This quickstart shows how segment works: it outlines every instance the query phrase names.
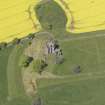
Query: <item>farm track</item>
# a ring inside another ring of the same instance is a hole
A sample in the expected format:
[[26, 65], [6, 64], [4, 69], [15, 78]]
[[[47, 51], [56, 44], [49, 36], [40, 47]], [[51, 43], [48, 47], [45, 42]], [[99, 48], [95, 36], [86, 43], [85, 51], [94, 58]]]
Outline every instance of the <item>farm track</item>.
[[105, 71], [101, 72], [96, 72], [90, 73], [92, 72], [88, 73], [84, 73], [72, 75], [68, 75], [62, 76], [53, 74], [49, 72], [45, 72], [45, 73], [41, 75], [43, 76], [36, 75], [36, 78], [39, 79], [64, 79], [71, 78], [80, 77], [78, 78], [85, 77], [94, 77], [92, 78], [97, 77], [97, 78], [100, 77], [104, 77], [105, 79]]
[[[43, 88], [51, 86], [64, 84], [74, 82], [83, 81], [92, 80], [101, 79], [105, 79], [105, 71], [101, 72], [97, 72], [91, 73], [82, 73], [78, 75], [70, 75], [62, 76], [52, 75], [55, 76], [51, 78], [50, 76], [49, 78], [47, 77], [48, 78], [43, 77], [38, 79], [43, 79], [54, 80], [52, 79], [57, 80], [58, 78], [59, 82], [53, 82], [48, 84], [50, 85], [39, 87], [42, 88]], [[63, 81], [60, 81], [61, 80]]]

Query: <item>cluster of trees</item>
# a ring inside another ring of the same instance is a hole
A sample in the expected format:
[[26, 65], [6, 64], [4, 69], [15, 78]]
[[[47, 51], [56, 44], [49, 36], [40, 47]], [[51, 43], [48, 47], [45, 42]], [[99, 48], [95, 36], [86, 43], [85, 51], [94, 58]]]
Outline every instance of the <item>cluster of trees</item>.
[[40, 59], [34, 60], [34, 58], [32, 57], [27, 56], [23, 55], [21, 59], [20, 65], [25, 68], [29, 67], [30, 64], [33, 63], [33, 67], [34, 71], [39, 73], [41, 76], [42, 73], [48, 65], [45, 61]]
[[[21, 39], [17, 38], [16, 38], [10, 43], [8, 43], [4, 42], [0, 43], [0, 50], [1, 50], [7, 47], [8, 44], [15, 45], [17, 45], [21, 43]], [[35, 33], [31, 33], [28, 35], [28, 39], [32, 40], [33, 39], [35, 38]], [[31, 42], [28, 43], [31, 44]]]
[[9, 44], [14, 45], [19, 44], [21, 40], [21, 39], [16, 38], [10, 43], [8, 43], [4, 42], [0, 43], [0, 50], [1, 50], [7, 47]]

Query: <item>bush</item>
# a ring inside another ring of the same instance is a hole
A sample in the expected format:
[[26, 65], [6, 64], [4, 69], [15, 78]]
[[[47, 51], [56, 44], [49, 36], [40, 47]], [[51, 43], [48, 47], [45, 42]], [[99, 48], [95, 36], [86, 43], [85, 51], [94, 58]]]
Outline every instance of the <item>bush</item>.
[[13, 41], [13, 44], [19, 44], [21, 40], [17, 38], [16, 37]]
[[30, 33], [28, 36], [29, 39], [34, 39], [35, 35], [35, 33]]
[[33, 57], [31, 57], [23, 55], [22, 59], [21, 57], [20, 65], [23, 67], [28, 67], [33, 60]]
[[2, 42], [1, 44], [0, 42], [0, 48], [2, 49], [7, 47], [7, 43], [6, 42]]
[[63, 57], [64, 56], [56, 56], [56, 64], [63, 64], [65, 60]]

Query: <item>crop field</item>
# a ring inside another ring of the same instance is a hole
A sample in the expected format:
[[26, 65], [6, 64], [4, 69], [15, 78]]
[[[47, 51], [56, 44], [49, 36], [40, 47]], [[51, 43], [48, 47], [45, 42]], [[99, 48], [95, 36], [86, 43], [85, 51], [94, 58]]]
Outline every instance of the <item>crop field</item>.
[[105, 14], [104, 16], [105, 11], [104, 7], [105, 5], [105, 1], [103, 0], [55, 0], [64, 10], [67, 16], [68, 20], [67, 26], [67, 30], [70, 32], [77, 33], [88, 32], [97, 30], [101, 30], [105, 29], [105, 25], [104, 23], [105, 19], [104, 18]]
[[40, 1], [38, 0], [17, 0], [19, 1], [15, 0], [7, 0], [9, 1], [3, 0], [5, 1], [0, 1], [0, 42], [4, 41], [8, 42], [12, 40], [17, 37], [20, 38], [21, 38], [28, 35], [30, 33], [36, 32], [40, 30], [40, 28], [41, 28], [39, 23], [38, 20], [37, 20], [35, 15], [36, 15], [33, 9], [36, 4]]

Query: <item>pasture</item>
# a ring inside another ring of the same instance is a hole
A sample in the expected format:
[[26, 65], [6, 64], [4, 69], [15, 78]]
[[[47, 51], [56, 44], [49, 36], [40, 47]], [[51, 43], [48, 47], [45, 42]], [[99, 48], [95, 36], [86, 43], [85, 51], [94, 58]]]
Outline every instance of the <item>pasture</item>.
[[28, 105], [30, 102], [30, 100], [26, 95], [24, 91], [22, 80], [21, 73], [21, 69], [19, 65], [19, 60], [22, 54], [24, 49], [26, 45], [28, 44], [24, 43], [24, 46], [15, 46], [13, 45], [9, 47], [5, 48], [0, 51], [0, 105]]
[[[78, 37], [75, 38], [75, 37], [71, 39], [63, 40], [60, 42], [63, 50], [65, 60], [63, 64], [59, 65], [55, 65], [51, 71], [54, 74], [59, 77], [54, 78], [50, 78], [50, 77], [46, 79], [44, 78], [37, 80], [38, 84], [39, 90], [38, 88], [39, 94], [42, 98], [45, 105], [89, 105], [104, 105], [105, 91], [104, 93], [105, 83], [104, 85], [105, 77], [105, 50], [104, 46], [105, 44], [105, 36], [101, 36], [97, 38], [94, 34], [94, 37], [90, 37], [86, 38], [80, 36], [80, 38]], [[78, 64], [81, 68], [81, 72], [79, 73], [75, 73], [74, 70]]]

